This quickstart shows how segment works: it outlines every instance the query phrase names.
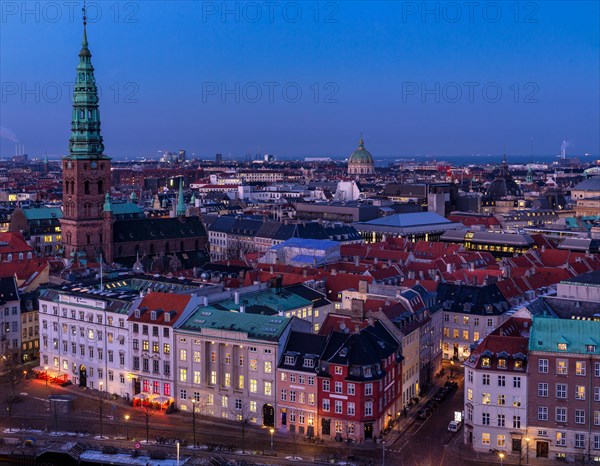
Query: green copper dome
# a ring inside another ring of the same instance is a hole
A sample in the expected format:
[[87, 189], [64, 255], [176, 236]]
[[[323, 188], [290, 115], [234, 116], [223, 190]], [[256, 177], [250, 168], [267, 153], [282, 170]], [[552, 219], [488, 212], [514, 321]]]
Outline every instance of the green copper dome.
[[374, 164], [373, 158], [369, 151], [366, 150], [364, 146], [364, 141], [361, 135], [357, 149], [352, 153], [348, 161], [349, 164]]

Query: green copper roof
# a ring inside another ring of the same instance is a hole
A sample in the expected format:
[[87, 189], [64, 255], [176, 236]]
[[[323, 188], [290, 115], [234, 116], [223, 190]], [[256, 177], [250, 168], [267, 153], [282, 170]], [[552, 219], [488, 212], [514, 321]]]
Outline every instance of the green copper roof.
[[62, 210], [58, 207], [41, 207], [37, 208], [32, 208], [22, 209], [28, 221], [29, 220], [43, 220], [56, 218], [58, 219], [62, 218]]
[[369, 151], [366, 150], [364, 146], [364, 141], [361, 135], [357, 149], [352, 153], [347, 163], [366, 163], [370, 164], [374, 163], [373, 158]]
[[193, 311], [188, 319], [181, 324], [180, 329], [195, 331], [205, 329], [210, 329], [241, 332], [247, 334], [250, 338], [266, 340], [277, 340], [281, 336], [291, 319], [285, 317], [250, 314], [219, 310], [209, 307], [200, 306]]
[[[532, 330], [529, 342], [529, 351], [539, 351], [555, 353], [586, 354], [591, 355], [600, 355], [600, 321], [550, 318], [551, 317], [534, 317], [532, 325]], [[566, 345], [566, 349], [559, 349], [565, 347], [561, 345]]]
[[110, 195], [108, 191], [107, 191], [105, 195], [105, 200], [103, 208], [104, 213], [105, 212], [112, 212], [112, 205]]
[[185, 207], [183, 191], [183, 180], [184, 179], [180, 178], [179, 189], [177, 200], [176, 213], [177, 216], [181, 216], [185, 215], [186, 208]]
[[88, 47], [85, 12], [84, 8], [84, 21], [82, 47], [79, 56], [79, 61], [74, 89], [71, 131], [69, 142], [69, 154], [66, 159], [109, 159], [103, 154], [104, 148], [103, 141], [100, 131], [100, 121], [98, 92], [94, 75], [94, 69], [91, 62], [91, 53]]
[[116, 202], [112, 204], [112, 211], [114, 215], [137, 214], [143, 213], [143, 210], [136, 204], [129, 202]]

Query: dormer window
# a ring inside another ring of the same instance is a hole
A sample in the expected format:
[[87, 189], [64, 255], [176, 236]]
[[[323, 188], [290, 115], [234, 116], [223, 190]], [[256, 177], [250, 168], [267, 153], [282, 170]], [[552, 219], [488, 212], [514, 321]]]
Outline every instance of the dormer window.
[[586, 352], [591, 353], [592, 353], [596, 352], [597, 348], [596, 345], [586, 345]]
[[295, 363], [295, 357], [293, 356], [285, 356], [284, 363], [286, 365], [294, 365]]
[[490, 359], [489, 357], [486, 357], [482, 358], [482, 364], [481, 362], [482, 367], [490, 367]]
[[134, 312], [134, 314], [136, 318], [140, 318], [140, 316], [141, 314], [139, 309], [136, 309]]
[[153, 321], [157, 319], [156, 311], [151, 311], [150, 319]]
[[498, 359], [498, 368], [501, 369], [506, 369], [507, 362], [506, 359], [502, 358], [500, 359]]
[[303, 367], [308, 368], [313, 368], [314, 366], [314, 360], [311, 358], [304, 358], [304, 360]]
[[518, 359], [514, 361], [514, 369], [517, 370], [522, 370], [523, 368], [523, 361]]
[[364, 369], [364, 376], [367, 377], [371, 377], [372, 375], [371, 367], [367, 366], [365, 366]]
[[170, 322], [170, 313], [165, 313], [164, 318], [164, 322]]
[[567, 349], [567, 344], [565, 343], [558, 343], [557, 346], [558, 350], [562, 351], [566, 351]]

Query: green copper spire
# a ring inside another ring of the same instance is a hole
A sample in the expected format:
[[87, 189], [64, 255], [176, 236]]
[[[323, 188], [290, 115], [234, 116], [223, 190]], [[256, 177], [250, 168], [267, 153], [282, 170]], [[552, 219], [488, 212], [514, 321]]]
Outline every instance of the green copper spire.
[[105, 195], [105, 200], [103, 208], [104, 213], [105, 212], [112, 212], [112, 205], [110, 195], [108, 191], [107, 191]]
[[69, 142], [69, 158], [84, 159], [109, 159], [103, 154], [104, 148], [103, 141], [100, 131], [100, 122], [98, 93], [94, 75], [94, 69], [91, 62], [91, 53], [88, 47], [86, 9], [84, 4], [83, 13], [83, 32], [82, 47], [79, 54], [79, 63], [77, 67], [77, 76], [74, 88], [71, 136]]
[[185, 214], [185, 207], [183, 191], [183, 181], [181, 177], [180, 179], [179, 190], [178, 195], [176, 211], [176, 215], [179, 216], [184, 216]]

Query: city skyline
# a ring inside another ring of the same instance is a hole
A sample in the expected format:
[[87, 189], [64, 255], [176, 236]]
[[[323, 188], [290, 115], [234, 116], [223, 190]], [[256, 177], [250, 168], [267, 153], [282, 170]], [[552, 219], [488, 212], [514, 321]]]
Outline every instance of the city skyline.
[[[313, 9], [291, 2], [278, 10], [251, 9], [252, 3], [231, 3], [231, 10], [221, 11], [221, 3], [175, 3], [173, 8], [127, 2], [109, 8], [90, 1], [89, 39], [101, 94], [102, 129], [107, 154], [117, 159], [153, 155], [162, 148], [183, 148], [203, 159], [218, 152], [240, 158], [249, 153], [273, 153], [282, 158], [313, 156], [347, 157], [355, 147], [360, 131], [364, 132], [366, 145], [377, 157], [482, 155], [507, 153], [548, 157], [559, 153], [561, 142], [567, 139], [569, 155], [598, 154], [598, 45], [597, 4], [583, 2], [570, 7], [526, 2], [516, 10], [494, 11], [489, 7], [468, 11], [452, 10], [447, 3], [432, 2], [421, 12], [422, 3], [406, 2], [389, 6], [325, 2], [313, 5]], [[0, 156], [9, 157], [15, 153], [15, 138], [32, 155], [64, 155], [77, 51], [73, 44], [80, 33], [81, 14], [77, 6], [50, 3], [56, 10], [34, 4], [29, 11], [3, 8], [2, 70], [2, 123]], [[32, 61], [17, 63], [25, 49]], [[188, 59], [200, 51], [205, 54], [205, 60]], [[569, 50], [566, 60], [559, 58], [563, 47]], [[157, 25], [163, 26], [164, 34], [152, 33]], [[178, 70], [156, 75], [155, 69]], [[451, 69], [459, 59], [462, 70]], [[51, 37], [55, 47], [44, 46]], [[568, 77], [573, 86], [563, 86]]]

